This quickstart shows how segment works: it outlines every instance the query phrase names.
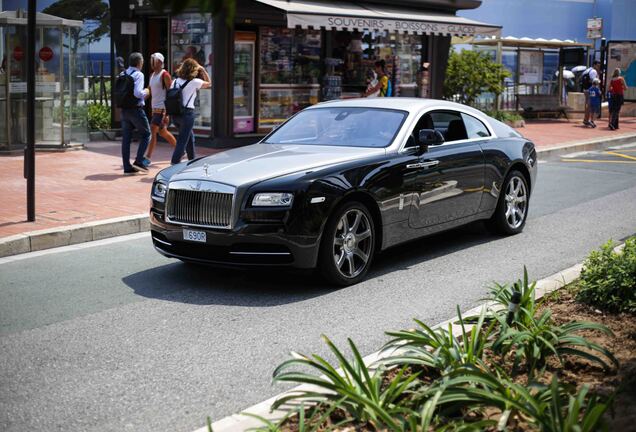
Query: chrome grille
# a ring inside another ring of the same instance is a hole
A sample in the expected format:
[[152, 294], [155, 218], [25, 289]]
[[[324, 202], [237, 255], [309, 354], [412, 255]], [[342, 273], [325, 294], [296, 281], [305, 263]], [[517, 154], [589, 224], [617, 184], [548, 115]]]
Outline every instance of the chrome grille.
[[176, 189], [169, 189], [166, 208], [168, 222], [198, 226], [220, 228], [230, 228], [232, 219], [233, 194], [229, 193]]

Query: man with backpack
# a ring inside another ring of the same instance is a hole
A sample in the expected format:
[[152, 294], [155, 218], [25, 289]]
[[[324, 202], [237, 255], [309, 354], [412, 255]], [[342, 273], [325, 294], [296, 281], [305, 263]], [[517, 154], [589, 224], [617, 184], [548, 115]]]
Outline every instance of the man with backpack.
[[593, 114], [592, 107], [590, 103], [590, 91], [589, 91], [592, 86], [595, 79], [599, 79], [599, 74], [601, 66], [601, 61], [595, 60], [592, 66], [585, 70], [581, 78], [581, 86], [583, 90], [585, 97], [585, 112], [583, 124], [590, 127], [595, 127], [595, 124], [593, 122]]
[[[143, 64], [143, 56], [137, 52], [132, 52], [129, 57], [129, 67], [118, 76], [115, 85], [114, 96], [117, 107], [121, 108], [122, 142], [122, 154], [124, 174], [131, 175], [149, 172], [143, 163], [145, 152], [150, 139], [150, 129], [148, 120], [143, 107], [149, 94], [149, 90], [144, 88], [144, 75], [141, 71]], [[137, 129], [140, 135], [140, 142], [136, 157], [131, 165], [130, 160], [130, 147], [133, 129]]]

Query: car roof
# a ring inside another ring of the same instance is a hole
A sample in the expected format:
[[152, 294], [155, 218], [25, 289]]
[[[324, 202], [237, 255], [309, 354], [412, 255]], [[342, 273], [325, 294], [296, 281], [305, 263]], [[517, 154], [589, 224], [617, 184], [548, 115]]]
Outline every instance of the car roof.
[[423, 109], [429, 108], [445, 108], [453, 110], [460, 110], [477, 114], [484, 116], [484, 113], [466, 105], [448, 101], [436, 99], [432, 99], [408, 97], [377, 97], [373, 98], [361, 98], [337, 100], [328, 101], [313, 105], [306, 109], [312, 109], [328, 107], [356, 107], [375, 108], [396, 109], [411, 112], [419, 112]]

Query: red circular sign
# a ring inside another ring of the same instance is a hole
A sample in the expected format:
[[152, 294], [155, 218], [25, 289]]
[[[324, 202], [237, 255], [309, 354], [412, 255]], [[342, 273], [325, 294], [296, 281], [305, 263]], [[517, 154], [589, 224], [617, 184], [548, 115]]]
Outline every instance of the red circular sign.
[[23, 59], [24, 55], [24, 53], [21, 47], [20, 46], [16, 46], [13, 51], [13, 57], [16, 61], [20, 61]]
[[46, 62], [50, 61], [53, 57], [54, 55], [53, 51], [50, 47], [46, 46], [42, 48], [41, 48], [39, 52], [39, 57], [42, 61]]

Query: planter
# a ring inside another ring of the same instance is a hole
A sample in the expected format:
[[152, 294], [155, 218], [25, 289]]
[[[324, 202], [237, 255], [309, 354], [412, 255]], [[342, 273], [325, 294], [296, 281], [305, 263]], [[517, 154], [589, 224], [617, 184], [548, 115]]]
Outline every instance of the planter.
[[105, 129], [107, 130], [90, 131], [89, 133], [90, 141], [105, 141], [103, 140], [111, 141], [115, 141], [118, 130], [116, 129]]
[[522, 119], [523, 120], [505, 121], [504, 123], [511, 127], [516, 128], [521, 128], [525, 127], [525, 121]]

